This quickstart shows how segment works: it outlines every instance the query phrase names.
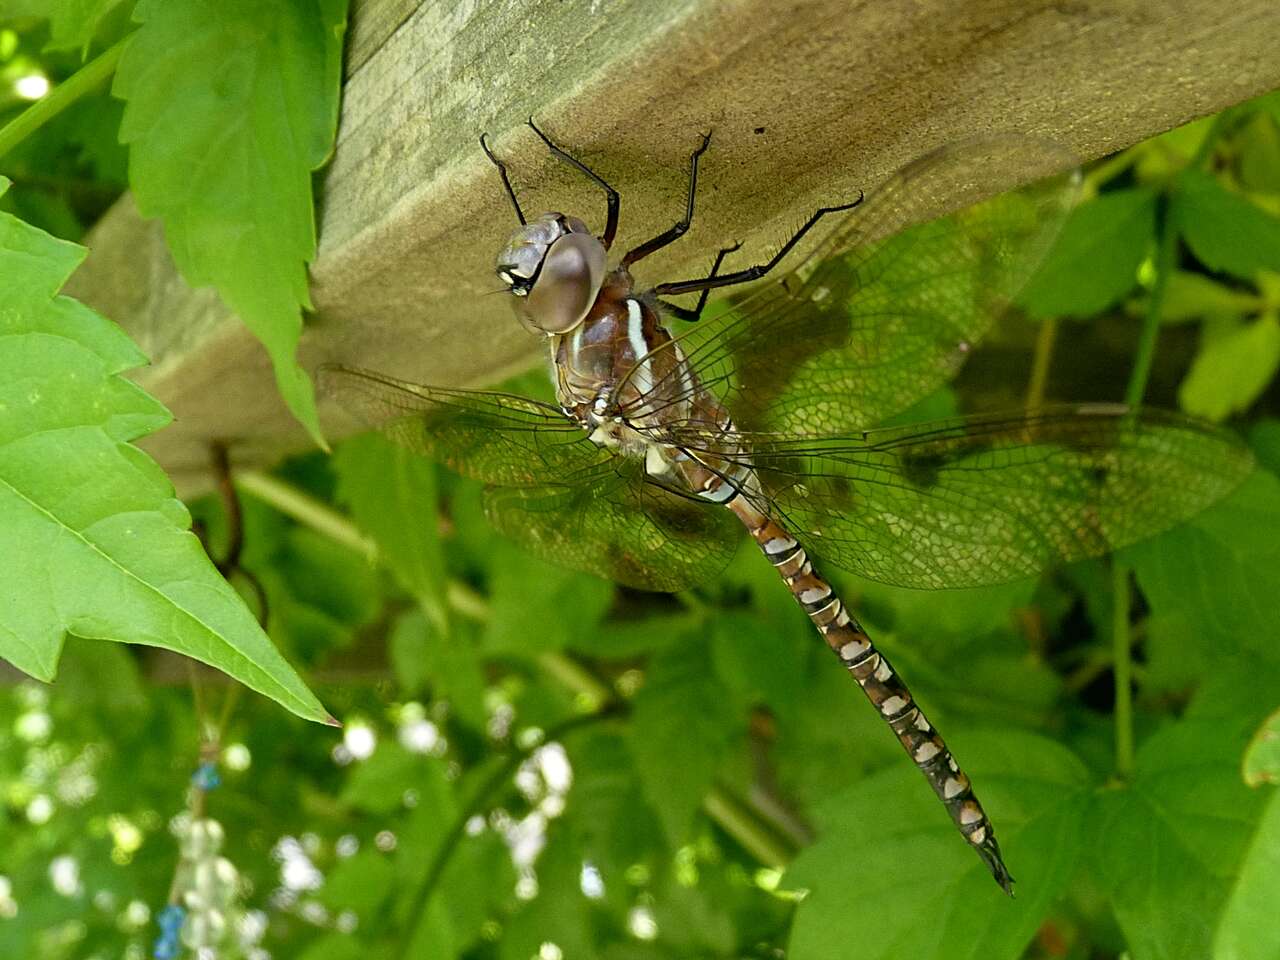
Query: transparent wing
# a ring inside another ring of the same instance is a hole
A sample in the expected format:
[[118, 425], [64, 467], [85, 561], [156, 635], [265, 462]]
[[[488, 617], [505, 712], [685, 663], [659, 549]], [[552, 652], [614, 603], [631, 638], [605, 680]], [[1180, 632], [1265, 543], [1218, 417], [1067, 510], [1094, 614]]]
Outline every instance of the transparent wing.
[[585, 482], [521, 488], [489, 488], [486, 492], [486, 513], [495, 527], [536, 554], [557, 563], [600, 575], [639, 589], [674, 592], [716, 576], [731, 560], [743, 531], [731, 513], [715, 505], [681, 496], [645, 480], [640, 464], [617, 460]]
[[378, 373], [341, 366], [325, 366], [319, 372], [320, 390], [338, 401], [368, 427], [375, 428], [397, 444], [441, 462], [462, 475], [493, 484], [516, 485], [571, 482], [578, 474], [590, 475], [613, 457], [588, 439], [582, 429], [555, 407], [512, 394], [439, 388], [411, 383]]
[[682, 497], [646, 480], [641, 463], [624, 461], [590, 441], [580, 427], [554, 407], [510, 394], [429, 387], [362, 370], [332, 366], [320, 370], [321, 390], [333, 396], [368, 426], [377, 428], [392, 441], [486, 483], [485, 504], [488, 517], [499, 530], [545, 559], [644, 589], [672, 591], [715, 576], [732, 558], [742, 530], [727, 510]]
[[[678, 342], [702, 382], [720, 394], [741, 428], [797, 435], [829, 435], [863, 430], [908, 407], [949, 380], [1043, 258], [1077, 197], [1078, 183], [1070, 153], [1050, 142], [1012, 136], [969, 140], [946, 147], [904, 167], [844, 218], [800, 268], [691, 329]], [[1022, 189], [993, 196], [1030, 178], [1042, 178]], [[678, 391], [660, 382], [654, 392], [664, 396]], [[939, 209], [953, 212], [930, 221]]]
[[744, 435], [762, 483], [761, 504], [816, 554], [858, 575], [897, 585], [933, 589], [987, 585], [1031, 575], [1050, 565], [1102, 554], [1165, 530], [1224, 496], [1253, 468], [1252, 455], [1232, 434], [1204, 423], [1158, 411], [1133, 412], [1119, 404], [1047, 408], [1028, 414], [970, 417], [865, 433], [857, 438], [779, 439], [773, 435]]

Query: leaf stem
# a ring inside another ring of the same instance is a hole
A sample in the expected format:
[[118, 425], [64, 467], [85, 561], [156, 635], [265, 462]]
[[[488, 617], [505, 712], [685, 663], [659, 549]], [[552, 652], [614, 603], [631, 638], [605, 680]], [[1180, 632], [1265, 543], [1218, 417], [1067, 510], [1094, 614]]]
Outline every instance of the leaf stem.
[[1121, 781], [1128, 781], [1133, 775], [1135, 763], [1133, 720], [1132, 673], [1130, 627], [1130, 569], [1125, 563], [1115, 562], [1112, 567], [1113, 613], [1112, 623], [1115, 732], [1115, 774]]
[[1033, 410], [1043, 406], [1049, 371], [1058, 328], [1058, 319], [1051, 317], [1042, 321], [1038, 334], [1033, 359], [1033, 364], [1027, 390], [1025, 405], [1028, 410]]
[[132, 33], [119, 41], [60, 83], [52, 87], [45, 96], [31, 105], [0, 129], [0, 157], [5, 154], [82, 97], [91, 92], [113, 73]]
[[365, 536], [349, 519], [320, 500], [269, 474], [253, 471], [236, 473], [235, 482], [241, 489], [301, 523], [372, 560], [377, 557], [377, 547], [373, 540]]
[[540, 747], [547, 743], [559, 740], [577, 729], [612, 718], [620, 713], [620, 705], [616, 702], [596, 712], [573, 717], [547, 730], [544, 737], [536, 743], [513, 751], [473, 792], [471, 798], [458, 813], [433, 857], [422, 882], [415, 893], [408, 913], [409, 923], [398, 955], [404, 960], [412, 956], [415, 927], [415, 921], [423, 915], [444, 874], [452, 855], [465, 834], [467, 822], [485, 808], [493, 795], [511, 778], [522, 763]]
[[[1131, 603], [1130, 566], [1117, 558], [1112, 565], [1113, 616], [1112, 629], [1115, 730], [1115, 773], [1121, 780], [1129, 780], [1134, 770], [1133, 702], [1130, 621]], [[1157, 211], [1160, 223], [1153, 282], [1148, 299], [1135, 358], [1125, 395], [1125, 404], [1135, 411], [1141, 406], [1153, 364], [1165, 291], [1175, 263], [1178, 236], [1173, 214], [1167, 197], [1162, 197]]]

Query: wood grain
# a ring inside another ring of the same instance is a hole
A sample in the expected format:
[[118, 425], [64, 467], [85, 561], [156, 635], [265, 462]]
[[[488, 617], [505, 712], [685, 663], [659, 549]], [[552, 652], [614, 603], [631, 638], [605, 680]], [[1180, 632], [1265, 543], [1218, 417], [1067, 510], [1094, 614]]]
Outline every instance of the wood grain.
[[[509, 164], [527, 211], [558, 209], [601, 222], [603, 198], [568, 168], [554, 162], [522, 123], [529, 114], [612, 182], [622, 193], [621, 249], [670, 225], [682, 211], [687, 158], [701, 131], [714, 128], [693, 228], [683, 240], [643, 263], [642, 280], [677, 279], [700, 271], [726, 240], [746, 241], [739, 266], [754, 262], [814, 208], [873, 186], [898, 165], [943, 143], [984, 131], [1005, 130], [1051, 136], [1088, 160], [1280, 85], [1280, 5], [1273, 0], [1112, 0], [777, 2], [770, 0], [492, 0], [365, 0], [354, 5], [338, 145], [323, 179], [319, 256], [312, 271], [315, 308], [301, 347], [306, 366], [333, 359], [439, 385], [482, 385], [534, 363], [542, 348], [514, 322], [490, 267], [515, 222], [494, 172], [476, 145], [481, 130]], [[123, 325], [154, 360], [137, 378], [173, 410], [177, 421], [145, 444], [187, 493], [205, 487], [210, 439], [229, 440], [237, 463], [265, 465], [308, 444], [277, 396], [265, 354], [209, 290], [191, 291], [175, 273], [158, 224], [143, 221], [125, 197], [90, 234], [91, 253], [71, 290]], [[336, 437], [353, 425], [329, 410], [325, 421]]]

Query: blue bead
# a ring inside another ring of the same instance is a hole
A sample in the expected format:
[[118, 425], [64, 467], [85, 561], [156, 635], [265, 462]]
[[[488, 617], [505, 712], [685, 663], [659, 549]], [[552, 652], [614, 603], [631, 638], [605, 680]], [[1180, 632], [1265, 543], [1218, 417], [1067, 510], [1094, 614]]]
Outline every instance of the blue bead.
[[220, 785], [221, 779], [216, 766], [213, 762], [203, 762], [192, 775], [192, 782], [198, 789], [209, 791]]
[[174, 960], [179, 956], [180, 946], [176, 936], [163, 936], [156, 940], [154, 945], [152, 954], [153, 960]]
[[186, 912], [182, 906], [175, 904], [168, 904], [157, 917], [157, 922], [162, 931], [168, 934], [176, 935], [185, 918]]

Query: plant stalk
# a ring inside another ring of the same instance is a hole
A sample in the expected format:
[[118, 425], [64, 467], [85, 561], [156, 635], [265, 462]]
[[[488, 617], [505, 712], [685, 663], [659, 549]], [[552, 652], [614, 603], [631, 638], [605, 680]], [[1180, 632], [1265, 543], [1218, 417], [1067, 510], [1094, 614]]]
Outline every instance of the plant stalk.
[[5, 154], [82, 97], [91, 92], [112, 75], [132, 34], [120, 40], [62, 82], [52, 87], [46, 95], [33, 103], [0, 130], [0, 157]]

